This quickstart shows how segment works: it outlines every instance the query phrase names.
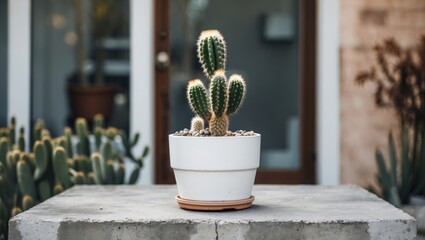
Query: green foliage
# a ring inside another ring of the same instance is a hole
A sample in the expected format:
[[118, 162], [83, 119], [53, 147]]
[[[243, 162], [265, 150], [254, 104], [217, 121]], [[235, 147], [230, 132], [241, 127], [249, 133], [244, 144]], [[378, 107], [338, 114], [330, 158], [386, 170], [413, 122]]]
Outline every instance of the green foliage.
[[187, 92], [187, 98], [190, 106], [195, 115], [199, 116], [209, 123], [209, 127], [212, 134], [218, 136], [222, 136], [227, 134], [229, 122], [228, 115], [234, 114], [240, 106], [243, 100], [246, 90], [244, 79], [239, 75], [232, 75], [229, 82], [225, 75], [226, 57], [226, 45], [222, 36], [217, 30], [208, 30], [202, 32], [197, 43], [197, 50], [200, 63], [207, 78], [210, 79], [209, 96], [207, 95], [207, 91], [200, 79], [189, 81]]
[[[76, 119], [77, 136], [73, 136], [71, 128], [67, 127], [64, 130], [64, 135], [56, 138], [51, 138], [49, 131], [44, 128], [43, 120], [38, 120], [34, 127], [34, 142], [32, 152], [25, 152], [25, 144], [24, 129], [20, 128], [18, 141], [13, 137], [17, 121], [13, 118], [7, 128], [0, 128], [0, 239], [7, 237], [7, 224], [10, 218], [57, 194], [61, 193], [70, 187], [77, 184], [126, 184], [124, 158], [126, 157], [135, 163], [134, 169], [131, 173], [127, 183], [132, 184], [136, 183], [143, 165], [143, 160], [148, 155], [149, 149], [146, 145], [142, 150], [142, 154], [138, 157], [133, 156], [133, 149], [141, 138], [137, 132], [130, 140], [124, 132], [112, 127], [104, 128], [103, 116], [97, 115], [94, 121], [94, 127], [93, 131], [96, 147], [92, 147], [90, 140], [91, 136], [86, 119]], [[73, 141], [77, 143], [75, 153]], [[118, 145], [122, 142], [122, 146]]]
[[34, 179], [36, 180], [40, 180], [47, 168], [48, 161], [47, 160], [47, 153], [46, 148], [43, 142], [41, 141], [36, 141], [34, 148], [34, 156], [36, 167], [34, 174]]
[[36, 199], [37, 195], [36, 191], [35, 182], [29, 166], [24, 160], [19, 160], [17, 166], [17, 172], [19, 189], [21, 194], [30, 196], [34, 199]]
[[383, 154], [380, 149], [376, 149], [375, 157], [378, 169], [378, 182], [380, 183], [382, 190], [381, 196], [390, 203], [398, 207], [404, 204], [408, 204], [410, 200], [410, 196], [414, 194], [418, 194], [423, 192], [425, 187], [425, 132], [422, 131], [419, 141], [415, 143], [419, 145], [415, 148], [417, 154], [416, 161], [410, 144], [407, 129], [403, 128], [401, 135], [401, 142], [400, 155], [398, 156], [394, 139], [392, 133], [389, 134], [388, 139], [388, 144], [389, 150], [388, 154], [389, 158], [389, 166], [388, 168]]

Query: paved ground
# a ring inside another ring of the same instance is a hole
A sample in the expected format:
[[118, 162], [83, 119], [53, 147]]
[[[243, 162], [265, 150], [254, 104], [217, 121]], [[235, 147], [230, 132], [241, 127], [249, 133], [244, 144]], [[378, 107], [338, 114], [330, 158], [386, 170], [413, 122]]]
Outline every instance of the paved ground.
[[237, 211], [213, 212], [204, 212], [181, 210], [174, 199], [178, 189], [173, 185], [167, 186], [77, 186], [13, 218], [10, 224], [10, 239], [65, 239], [206, 239], [406, 239], [414, 239], [416, 235], [415, 219], [358, 186], [317, 186], [259, 185], [254, 187], [255, 202], [253, 208]]

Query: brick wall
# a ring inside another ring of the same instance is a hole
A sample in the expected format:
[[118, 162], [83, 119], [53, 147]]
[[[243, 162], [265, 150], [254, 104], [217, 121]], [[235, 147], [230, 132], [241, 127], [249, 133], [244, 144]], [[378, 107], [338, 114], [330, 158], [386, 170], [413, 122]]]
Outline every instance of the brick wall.
[[341, 34], [341, 57], [340, 61], [341, 67], [340, 89], [341, 107], [341, 182], [359, 184], [366, 187], [375, 181], [375, 175], [376, 169], [374, 155], [374, 151], [377, 146], [381, 146], [386, 151], [388, 131], [397, 125], [394, 114], [389, 110], [382, 110], [375, 107], [373, 97], [374, 89], [373, 85], [358, 86], [354, 80], [357, 73], [362, 70], [367, 70], [375, 61], [375, 56], [373, 50], [374, 45], [381, 42], [386, 38], [392, 36], [405, 48], [416, 44], [421, 33], [425, 33], [425, 0], [341, 0], [340, 4]]

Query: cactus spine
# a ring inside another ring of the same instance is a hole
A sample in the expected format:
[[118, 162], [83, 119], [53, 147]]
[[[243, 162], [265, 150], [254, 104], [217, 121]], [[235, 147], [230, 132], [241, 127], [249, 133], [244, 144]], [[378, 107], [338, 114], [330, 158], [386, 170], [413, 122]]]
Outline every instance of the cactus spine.
[[197, 43], [197, 47], [198, 57], [202, 68], [206, 76], [210, 81], [209, 96], [201, 80], [197, 79], [188, 82], [187, 96], [190, 107], [195, 114], [209, 123], [209, 127], [212, 135], [218, 136], [222, 136], [227, 134], [229, 123], [228, 116], [237, 112], [243, 100], [246, 90], [245, 82], [241, 76], [236, 74], [232, 75], [228, 81], [225, 75], [226, 57], [226, 44], [221, 34], [216, 30], [208, 30], [202, 32]]

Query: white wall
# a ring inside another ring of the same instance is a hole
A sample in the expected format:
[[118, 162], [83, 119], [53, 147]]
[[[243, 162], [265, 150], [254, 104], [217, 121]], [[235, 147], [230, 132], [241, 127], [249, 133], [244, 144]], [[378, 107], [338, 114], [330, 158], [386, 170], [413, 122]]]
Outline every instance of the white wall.
[[153, 19], [154, 15], [153, 0], [130, 0], [130, 37], [131, 41], [130, 56], [131, 67], [130, 78], [130, 133], [139, 132], [142, 134], [141, 142], [135, 147], [134, 153], [137, 155], [141, 154], [144, 145], [149, 145], [151, 150], [149, 156], [145, 159], [145, 163], [139, 181], [142, 184], [153, 184], [154, 180], [154, 139], [154, 112], [153, 108], [154, 104], [154, 89], [153, 84], [154, 80], [153, 51], [154, 47], [153, 36]]
[[30, 58], [31, 54], [30, 50], [31, 32], [30, 25], [31, 13], [31, 0], [9, 0], [8, 3], [8, 108], [8, 113], [9, 117], [14, 114], [17, 118], [17, 127], [25, 126], [26, 131], [26, 137], [27, 143], [29, 138], [30, 112], [30, 63], [31, 65]]
[[336, 185], [340, 183], [340, 131], [339, 104], [340, 100], [339, 95], [339, 22], [339, 0], [318, 0], [318, 18], [317, 25], [318, 29], [317, 48], [317, 116], [317, 159], [317, 183], [325, 185]]

